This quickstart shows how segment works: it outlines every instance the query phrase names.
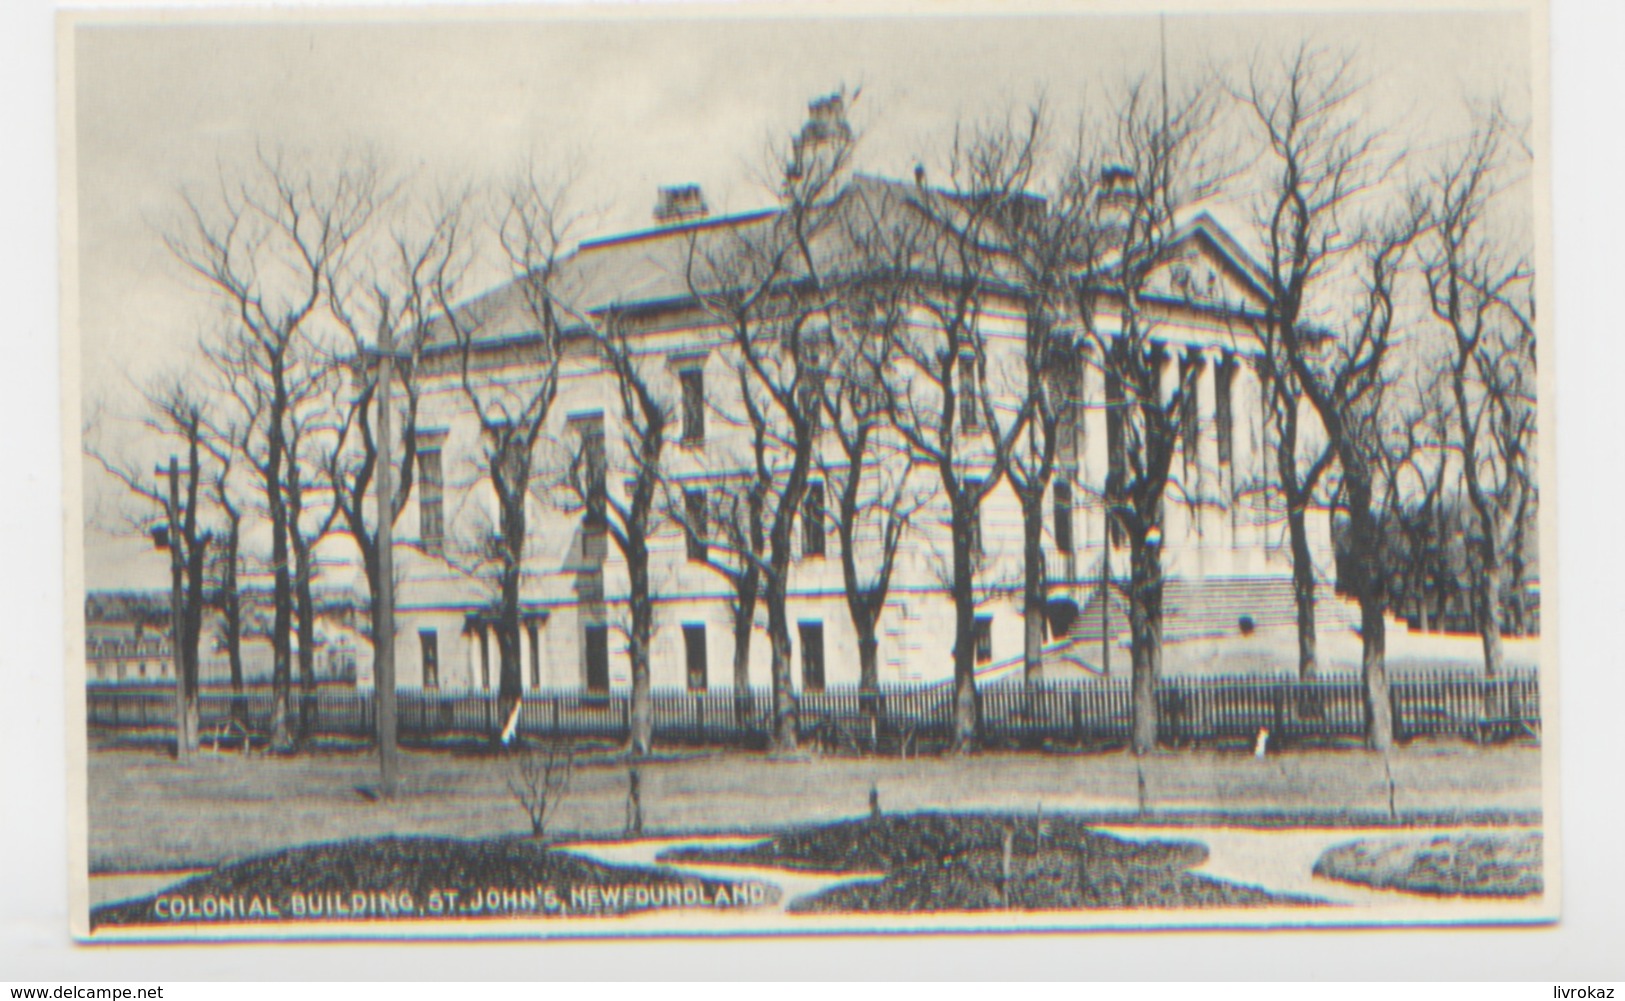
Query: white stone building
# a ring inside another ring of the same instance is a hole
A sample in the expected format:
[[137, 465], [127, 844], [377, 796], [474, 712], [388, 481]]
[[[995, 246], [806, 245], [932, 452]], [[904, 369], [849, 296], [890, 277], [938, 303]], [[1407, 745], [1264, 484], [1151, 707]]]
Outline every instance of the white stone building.
[[[1236, 631], [1243, 616], [1259, 627], [1290, 624], [1293, 613], [1284, 520], [1269, 500], [1272, 474], [1252, 329], [1265, 303], [1259, 267], [1210, 213], [1195, 210], [1179, 227], [1175, 256], [1153, 280], [1148, 298], [1169, 388], [1194, 365], [1197, 392], [1181, 418], [1180, 453], [1172, 462], [1164, 528], [1167, 638]], [[553, 291], [580, 318], [626, 317], [631, 347], [672, 417], [663, 455], [664, 505], [688, 504], [692, 491], [729, 491], [731, 473], [749, 458], [730, 335], [697, 305], [685, 276], [689, 254], [699, 243], [774, 225], [774, 212], [705, 219], [695, 192], [683, 190], [662, 205], [656, 229], [585, 243], [565, 261]], [[577, 322], [566, 346], [527, 504], [529, 532], [522, 590], [524, 686], [591, 691], [627, 687], [626, 567], [616, 546], [584, 528], [585, 513], [553, 471], [584, 449], [603, 449], [609, 491], [623, 490], [629, 465], [617, 422], [622, 398], [592, 339]], [[463, 352], [442, 335], [426, 347], [415, 489], [397, 528], [397, 673], [403, 688], [494, 689], [498, 682], [498, 646], [488, 624], [495, 595], [479, 551], [496, 523], [494, 494], [482, 468], [480, 426], [463, 386]], [[1100, 673], [1104, 651], [1127, 635], [1119, 603], [1101, 608], [1101, 566], [1107, 557], [1119, 582], [1126, 574], [1127, 549], [1112, 551], [1101, 497], [1108, 465], [1103, 378], [1080, 347], [1081, 407], [1047, 506], [1044, 545], [1051, 605], [1062, 612], [1046, 646], [1047, 677], [1064, 680]], [[650, 541], [655, 623], [651, 681], [658, 688], [726, 688], [733, 683], [732, 591], [726, 577], [700, 559], [685, 528], [666, 516]], [[880, 684], [944, 682], [952, 677], [953, 607], [940, 572], [948, 533], [940, 491], [912, 517], [878, 629]], [[803, 687], [857, 685], [860, 659], [844, 596], [837, 532], [814, 516], [835, 506], [815, 462], [813, 494], [796, 527], [796, 556], [789, 584], [795, 683]], [[1022, 669], [1021, 511], [1007, 483], [998, 485], [982, 509], [978, 666], [988, 682]], [[515, 383], [534, 377], [537, 337], [518, 285], [506, 285], [463, 305], [478, 331], [469, 360], [471, 379]], [[1020, 360], [1022, 311], [1018, 300], [994, 289], [978, 314], [991, 382]], [[835, 197], [884, 199], [903, 212], [924, 187], [859, 176]], [[769, 686], [766, 607], [758, 603], [749, 664], [753, 688]], [[1326, 518], [1311, 518], [1322, 575], [1332, 566]], [[840, 466], [839, 451], [827, 426], [817, 438], [822, 461]], [[369, 653], [359, 650], [361, 682], [370, 684]], [[934, 473], [922, 468], [911, 475], [929, 493]], [[1127, 671], [1127, 651], [1111, 655], [1111, 671]]]

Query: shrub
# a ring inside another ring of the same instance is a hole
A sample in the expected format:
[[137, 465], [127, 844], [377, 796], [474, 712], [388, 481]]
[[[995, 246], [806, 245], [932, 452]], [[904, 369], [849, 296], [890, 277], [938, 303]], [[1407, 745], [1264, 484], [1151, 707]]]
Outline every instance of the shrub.
[[508, 789], [528, 815], [533, 838], [543, 839], [549, 823], [568, 794], [574, 765], [574, 751], [568, 743], [556, 740], [533, 742], [521, 737], [500, 752], [504, 778]]

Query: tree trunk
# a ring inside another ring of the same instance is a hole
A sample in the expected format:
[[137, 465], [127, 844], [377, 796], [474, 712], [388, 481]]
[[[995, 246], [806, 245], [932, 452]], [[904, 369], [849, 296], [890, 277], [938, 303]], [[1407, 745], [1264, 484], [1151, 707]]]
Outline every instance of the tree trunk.
[[774, 708], [770, 747], [774, 752], [783, 753], [795, 751], [798, 741], [797, 706], [791, 666], [792, 653], [782, 576], [768, 582], [769, 639], [771, 646], [771, 666], [772, 696]]
[[502, 563], [499, 581], [500, 601], [496, 627], [499, 657], [497, 716], [493, 723], [493, 740], [499, 739], [503, 729], [522, 699], [523, 691], [520, 598], [526, 530], [524, 485], [528, 475], [528, 465], [515, 461], [511, 442], [504, 450], [504, 459], [513, 466], [504, 478], [505, 488], [499, 492]]
[[237, 585], [237, 566], [240, 530], [235, 518], [227, 529], [225, 563], [222, 581], [222, 616], [232, 692], [230, 715], [232, 719], [245, 727], [248, 722], [248, 709], [244, 689], [244, 673], [241, 649], [242, 632], [241, 601]]
[[1298, 681], [1306, 687], [1299, 690], [1297, 709], [1300, 716], [1311, 719], [1321, 718], [1324, 712], [1321, 694], [1312, 684], [1318, 680], [1316, 601], [1316, 583], [1313, 563], [1309, 548], [1305, 509], [1308, 498], [1288, 498], [1287, 510], [1293, 569], [1293, 591], [1296, 610], [1296, 632], [1298, 644]]
[[978, 747], [980, 735], [980, 714], [975, 682], [975, 602], [970, 540], [970, 520], [974, 512], [967, 516], [957, 509], [953, 516], [953, 584], [955, 608], [954, 667], [954, 717], [953, 752], [961, 755], [973, 753]]
[[273, 656], [271, 739], [273, 747], [279, 751], [290, 751], [294, 744], [290, 702], [291, 688], [291, 584], [286, 566], [287, 546], [284, 531], [274, 531], [273, 561], [277, 566], [274, 581]]
[[1023, 500], [1024, 566], [1024, 641], [1023, 658], [1025, 683], [1029, 689], [1042, 685], [1044, 675], [1043, 642], [1045, 625], [1046, 587], [1046, 573], [1042, 550], [1043, 506], [1043, 491], [1038, 489], [1034, 504]]
[[1394, 724], [1390, 691], [1385, 662], [1385, 621], [1383, 604], [1378, 596], [1362, 594], [1360, 599], [1362, 642], [1362, 675], [1367, 723], [1367, 747], [1372, 750], [1385, 752], [1391, 748], [1394, 737]]
[[317, 684], [314, 665], [315, 643], [315, 615], [311, 581], [312, 572], [310, 546], [301, 540], [295, 543], [296, 557], [296, 585], [297, 631], [299, 642], [300, 700], [299, 711], [298, 738], [301, 743], [310, 737], [315, 724], [314, 717]]
[[1154, 749], [1158, 739], [1157, 684], [1160, 679], [1161, 639], [1162, 572], [1158, 547], [1146, 544], [1142, 533], [1133, 533], [1131, 540], [1131, 576], [1129, 602], [1131, 636], [1132, 748], [1134, 755], [1146, 755]]
[[1483, 647], [1486, 678], [1495, 679], [1501, 675], [1504, 667], [1504, 656], [1499, 612], [1501, 601], [1501, 589], [1502, 569], [1498, 562], [1487, 559], [1480, 575], [1479, 594], [1478, 626]]
[[858, 648], [860, 660], [860, 707], [863, 713], [871, 716], [878, 715], [881, 709], [881, 703], [878, 673], [878, 642], [873, 621], [858, 624]]
[[1366, 742], [1371, 750], [1387, 751], [1393, 744], [1394, 725], [1385, 660], [1385, 609], [1383, 572], [1379, 542], [1379, 529], [1371, 509], [1372, 491], [1369, 479], [1350, 474], [1354, 464], [1345, 456], [1344, 488], [1350, 520], [1351, 567], [1354, 575], [1354, 590], [1361, 608], [1362, 672], [1367, 729]]
[[[178, 681], [182, 686], [184, 709], [184, 735], [190, 750], [195, 751], [199, 745], [200, 719], [199, 691], [200, 677], [200, 652], [205, 594], [204, 576], [208, 541], [195, 539], [188, 545], [187, 584], [185, 600], [182, 610], [181, 658], [182, 674]], [[196, 467], [194, 459], [193, 476], [196, 482]]]
[[734, 620], [733, 691], [735, 722], [742, 727], [748, 726], [753, 711], [749, 669], [751, 640], [754, 627], [754, 610], [756, 602], [756, 582], [754, 572], [747, 572], [747, 577], [740, 581]]
[[629, 751], [634, 758], [647, 756], [652, 752], [653, 714], [651, 683], [650, 650], [653, 628], [653, 611], [649, 593], [648, 555], [645, 547], [633, 541], [626, 552], [630, 585], [631, 641], [630, 655], [632, 692], [630, 716]]
[[272, 398], [267, 424], [267, 457], [263, 484], [272, 527], [272, 564], [274, 568], [273, 604], [273, 654], [271, 744], [278, 751], [290, 751], [293, 745], [290, 705], [291, 673], [292, 588], [289, 566], [289, 526], [282, 479], [282, 466], [286, 446], [283, 436], [283, 422], [287, 409], [287, 392], [281, 355], [273, 354], [270, 367]]
[[501, 601], [496, 629], [499, 658], [499, 669], [497, 713], [494, 723], [493, 740], [499, 739], [503, 729], [522, 698], [522, 654], [520, 636], [519, 592], [520, 572], [518, 560], [511, 555], [503, 570], [501, 578]]

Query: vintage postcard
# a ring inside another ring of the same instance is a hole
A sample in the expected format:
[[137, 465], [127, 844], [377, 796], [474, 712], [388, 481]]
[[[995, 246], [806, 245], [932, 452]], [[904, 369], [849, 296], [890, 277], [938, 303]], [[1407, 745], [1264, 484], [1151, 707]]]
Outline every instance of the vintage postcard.
[[1549, 310], [1536, 319], [1548, 272], [1546, 8], [1536, 3], [1391, 9], [1017, 6], [440, 9], [64, 12], [59, 37], [67, 444], [70, 714], [75, 936], [96, 942], [386, 937], [491, 938], [1527, 923], [1559, 917]]

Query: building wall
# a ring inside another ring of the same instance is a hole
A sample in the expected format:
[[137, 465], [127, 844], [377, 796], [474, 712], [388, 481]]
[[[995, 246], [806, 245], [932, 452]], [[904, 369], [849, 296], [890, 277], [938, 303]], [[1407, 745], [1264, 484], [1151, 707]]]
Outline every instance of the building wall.
[[[1169, 347], [1163, 390], [1173, 392], [1185, 351], [1197, 351], [1198, 429], [1194, 450], [1176, 456], [1165, 509], [1165, 570], [1171, 578], [1288, 573], [1282, 521], [1259, 487], [1273, 479], [1260, 382], [1248, 358], [1255, 346], [1245, 334], [1215, 319], [1223, 292], [1206, 309], [1168, 307], [1155, 335]], [[490, 634], [483, 672], [478, 631], [468, 629], [469, 616], [494, 606], [493, 578], [479, 559], [482, 540], [495, 524], [495, 495], [485, 477], [478, 422], [450, 354], [428, 365], [418, 427], [441, 443], [445, 540], [439, 554], [422, 548], [421, 482], [399, 523], [397, 676], [404, 688], [425, 685], [421, 631], [434, 632], [440, 688], [496, 687], [499, 670], [496, 639]], [[527, 507], [529, 534], [522, 598], [525, 614], [538, 621], [536, 655], [528, 631], [522, 637], [524, 684], [569, 689], [586, 685], [582, 637], [591, 614], [577, 598], [577, 575], [585, 564], [581, 507], [555, 473], [581, 445], [570, 421], [602, 413], [611, 492], [619, 489], [629, 467], [617, 420], [621, 402], [613, 380], [583, 341], [564, 360]], [[674, 503], [685, 485], [716, 485], [748, 460], [748, 434], [718, 416], [742, 412], [733, 351], [722, 333], [691, 313], [669, 312], [651, 319], [635, 338], [651, 387], [671, 406], [673, 418], [663, 459]], [[952, 676], [953, 609], [944, 581], [948, 549], [945, 500], [939, 491], [918, 515], [898, 559], [890, 598], [879, 625], [881, 683], [940, 681]], [[656, 613], [651, 682], [658, 688], [687, 684], [683, 624], [705, 625], [708, 688], [732, 686], [733, 633], [727, 580], [715, 570], [688, 559], [684, 531], [666, 519], [649, 542]], [[1082, 604], [1107, 554], [1105, 509], [1100, 498], [1107, 470], [1104, 386], [1099, 370], [1085, 364], [1070, 555], [1056, 551], [1052, 503], [1046, 503], [1045, 551], [1054, 596], [1070, 595]], [[799, 524], [789, 606], [796, 685], [805, 672], [798, 623], [820, 622], [824, 631], [826, 685], [855, 685], [859, 679], [857, 641], [843, 596], [838, 535], [827, 529], [824, 557], [801, 554]], [[978, 614], [991, 617], [993, 663], [1021, 654], [1021, 508], [1006, 481], [988, 497], [981, 519], [986, 556]], [[602, 564], [611, 688], [630, 684], [624, 632], [626, 569], [617, 547], [609, 541]], [[1008, 303], [987, 311], [982, 332], [989, 344], [989, 374], [1007, 391], [1019, 390], [1020, 314]], [[475, 380], [506, 385], [509, 393], [523, 393], [536, 368], [520, 336], [481, 357]], [[682, 443], [679, 370], [697, 366], [703, 371], [708, 408], [704, 446]], [[770, 684], [765, 603], [758, 603], [750, 664], [752, 686]], [[1230, 447], [1221, 460], [1218, 423], [1218, 368], [1232, 362]], [[839, 452], [829, 431], [820, 438], [822, 460], [840, 467]], [[1316, 548], [1330, 565], [1329, 528], [1316, 518]], [[357, 648], [361, 684], [371, 684], [370, 650]], [[1126, 550], [1111, 555], [1114, 574], [1126, 574]], [[922, 487], [933, 485], [935, 473], [927, 468], [914, 472]], [[827, 490], [825, 510], [834, 511], [835, 497]]]

